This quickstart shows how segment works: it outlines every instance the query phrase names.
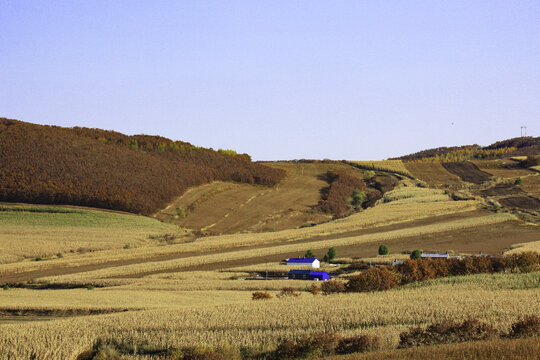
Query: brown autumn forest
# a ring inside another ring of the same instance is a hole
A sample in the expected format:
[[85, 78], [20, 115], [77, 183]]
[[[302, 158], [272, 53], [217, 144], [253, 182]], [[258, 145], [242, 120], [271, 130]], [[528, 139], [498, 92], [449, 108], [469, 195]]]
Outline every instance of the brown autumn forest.
[[475, 159], [496, 159], [504, 157], [535, 155], [540, 152], [540, 137], [520, 137], [496, 142], [488, 146], [483, 147], [478, 145], [471, 145], [447, 147], [442, 147], [424, 150], [415, 153], [393, 158], [405, 161], [424, 161], [427, 159], [435, 158], [442, 161], [461, 161]]
[[230, 151], [218, 151], [197, 147], [185, 142], [173, 141], [163, 137], [143, 135], [128, 136], [117, 132], [85, 128], [67, 128], [37, 125], [0, 117], [0, 197], [3, 201], [48, 204], [71, 204], [120, 210], [143, 214], [150, 214], [164, 207], [176, 197], [181, 195], [190, 187], [218, 180], [270, 186], [277, 184], [285, 175], [284, 171], [252, 162], [247, 154], [238, 155]]

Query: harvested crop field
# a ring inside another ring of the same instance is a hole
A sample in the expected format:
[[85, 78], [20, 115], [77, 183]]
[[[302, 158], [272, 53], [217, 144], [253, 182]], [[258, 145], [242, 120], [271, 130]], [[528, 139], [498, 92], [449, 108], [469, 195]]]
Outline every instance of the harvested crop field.
[[[523, 242], [533, 242], [540, 237], [540, 230], [538, 226], [534, 225], [526, 225], [519, 221], [515, 220], [494, 224], [436, 233], [426, 233], [419, 236], [414, 236], [388, 240], [384, 243], [395, 253], [406, 251], [410, 251], [417, 248], [427, 252], [449, 252], [474, 254], [481, 253], [500, 254], [514, 245]], [[378, 243], [371, 243], [345, 247], [340, 247], [340, 256], [355, 257], [368, 257], [375, 256], [378, 251]]]
[[510, 197], [503, 198], [498, 200], [501, 204], [506, 206], [529, 210], [536, 211], [540, 211], [540, 200], [536, 198], [528, 196], [514, 196]]
[[480, 184], [491, 179], [492, 175], [480, 170], [474, 163], [470, 162], [442, 162], [442, 166], [450, 172], [460, 177], [464, 181], [476, 184]]
[[484, 196], [499, 196], [514, 195], [521, 194], [519, 195], [524, 195], [523, 191], [519, 188], [516, 186], [512, 184], [498, 184], [494, 186], [480, 192]]
[[495, 160], [476, 160], [472, 161], [479, 169], [492, 175], [497, 177], [504, 178], [515, 178], [527, 176], [533, 174], [534, 172], [528, 169], [520, 168], [518, 164], [515, 161], [502, 159]]
[[535, 175], [537, 176], [529, 176], [522, 178], [522, 184], [520, 188], [529, 195], [533, 196], [537, 198], [540, 198], [540, 175]]
[[459, 188], [462, 182], [460, 178], [446, 170], [446, 168], [442, 166], [440, 162], [405, 162], [404, 165], [413, 176], [427, 183], [431, 187], [436, 187], [436, 188], [449, 186], [450, 187], [457, 187]]

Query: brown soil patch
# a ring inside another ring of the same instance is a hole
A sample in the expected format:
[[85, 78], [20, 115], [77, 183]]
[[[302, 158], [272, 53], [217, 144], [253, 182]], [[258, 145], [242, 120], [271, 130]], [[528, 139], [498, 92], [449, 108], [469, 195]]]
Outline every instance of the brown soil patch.
[[[453, 251], [457, 253], [468, 253], [475, 254], [480, 253], [501, 254], [506, 250], [510, 249], [512, 245], [522, 242], [538, 241], [540, 237], [540, 227], [532, 225], [526, 225], [519, 221], [508, 221], [508, 222], [433, 234], [427, 234], [420, 237], [407, 237], [386, 242], [392, 253], [398, 253], [415, 249], [421, 249], [426, 252], [442, 252]], [[363, 244], [358, 246], [342, 247], [338, 249], [340, 256], [349, 257], [357, 256], [362, 257], [373, 257], [377, 255], [378, 251], [378, 244]]]
[[519, 167], [519, 165], [514, 161], [506, 159], [500, 159], [496, 160], [477, 160], [471, 161], [476, 165], [483, 171], [488, 173], [494, 176], [502, 178], [515, 178], [527, 176], [534, 173], [533, 171]]
[[511, 195], [522, 194], [523, 196], [523, 193], [519, 188], [514, 185], [510, 184], [497, 184], [497, 185], [488, 189], [481, 191], [482, 196], [502, 196]]
[[450, 172], [458, 176], [463, 180], [471, 183], [480, 184], [484, 182], [489, 180], [492, 176], [485, 172], [480, 170], [474, 163], [470, 162], [445, 162], [441, 165]]
[[413, 174], [413, 176], [427, 183], [431, 187], [446, 187], [444, 186], [454, 187], [458, 186], [462, 183], [460, 178], [446, 170], [441, 164], [440, 162], [425, 163], [421, 162], [408, 162], [404, 164], [408, 171]]
[[506, 206], [535, 211], [540, 211], [540, 200], [536, 198], [528, 196], [516, 196], [512, 197], [503, 198], [498, 200], [502, 205]]
[[540, 198], [540, 176], [536, 175], [538, 176], [530, 176], [522, 178], [522, 183], [520, 187], [521, 189], [529, 195], [538, 198]]

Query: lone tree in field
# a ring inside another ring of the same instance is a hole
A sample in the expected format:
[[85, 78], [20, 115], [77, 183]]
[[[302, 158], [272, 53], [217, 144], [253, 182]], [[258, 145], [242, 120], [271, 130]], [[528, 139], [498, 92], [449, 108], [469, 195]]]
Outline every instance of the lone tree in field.
[[328, 251], [327, 256], [328, 256], [328, 260], [330, 261], [334, 260], [337, 256], [337, 249], [335, 247], [331, 247]]
[[389, 253], [389, 248], [385, 245], [383, 244], [379, 246], [378, 253], [380, 255], [388, 255]]
[[308, 250], [305, 254], [304, 257], [307, 258], [315, 258], [315, 256], [312, 250]]
[[411, 259], [417, 259], [421, 258], [421, 254], [422, 254], [421, 250], [417, 249], [413, 250], [413, 251], [410, 256]]

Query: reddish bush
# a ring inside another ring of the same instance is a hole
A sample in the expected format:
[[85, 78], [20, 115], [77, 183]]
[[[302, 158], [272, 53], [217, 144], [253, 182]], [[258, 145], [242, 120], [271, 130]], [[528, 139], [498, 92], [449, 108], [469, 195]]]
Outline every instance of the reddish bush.
[[498, 331], [489, 324], [483, 323], [475, 319], [470, 319], [461, 323], [450, 321], [446, 321], [428, 326], [424, 331], [418, 327], [410, 329], [409, 331], [401, 333], [399, 347], [401, 348], [413, 346], [431, 345], [458, 342], [481, 340], [485, 340], [494, 337], [498, 335]]
[[320, 289], [317, 285], [313, 284], [308, 288], [308, 291], [313, 295], [317, 295], [319, 294], [321, 290]]
[[323, 282], [321, 285], [321, 289], [324, 294], [328, 294], [335, 293], [344, 292], [346, 288], [344, 283], [340, 281], [336, 280], [330, 280]]
[[423, 275], [421, 270], [419, 267], [419, 259], [415, 260], [411, 259], [412, 260], [407, 260], [400, 264], [396, 267], [398, 272], [402, 273], [402, 281], [404, 284], [419, 281], [423, 279]]
[[296, 290], [295, 288], [291, 287], [283, 287], [281, 291], [277, 296], [278, 297], [296, 297], [300, 295]]
[[365, 334], [342, 339], [337, 346], [335, 350], [336, 354], [346, 354], [363, 352], [377, 350], [381, 348], [381, 340], [379, 336], [369, 335]]
[[448, 259], [440, 258], [442, 259], [429, 259], [430, 262], [433, 269], [435, 273], [435, 278], [445, 277], [449, 275], [450, 271], [450, 265]]
[[341, 340], [341, 336], [331, 332], [319, 332], [321, 333], [316, 333], [310, 336], [303, 337], [294, 341], [287, 339], [282, 340], [276, 349], [273, 355], [273, 359], [293, 359], [311, 357], [309, 358], [333, 355], [338, 342]]
[[525, 273], [534, 271], [538, 269], [540, 260], [539, 255], [533, 252], [529, 251], [530, 252], [525, 252], [518, 254], [516, 260], [517, 266], [520, 271]]
[[356, 177], [350, 175], [343, 171], [329, 171], [326, 175], [327, 180], [330, 185], [328, 189], [323, 194], [323, 199], [319, 204], [320, 209], [325, 212], [333, 214], [335, 218], [343, 217], [350, 209], [348, 202], [352, 194], [355, 189], [365, 191], [366, 187], [365, 183]]
[[531, 315], [519, 320], [513, 324], [509, 333], [507, 337], [513, 338], [524, 337], [535, 337], [540, 336], [540, 317], [536, 315]]
[[371, 268], [358, 275], [351, 276], [346, 286], [346, 290], [352, 292], [366, 292], [388, 290], [398, 286], [391, 272], [383, 268]]
[[252, 293], [252, 300], [261, 300], [270, 299], [273, 297], [267, 292], [261, 292], [260, 291]]

